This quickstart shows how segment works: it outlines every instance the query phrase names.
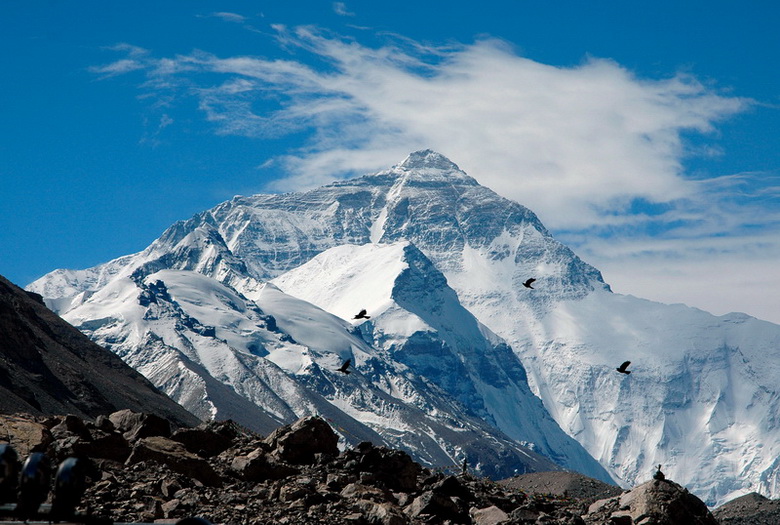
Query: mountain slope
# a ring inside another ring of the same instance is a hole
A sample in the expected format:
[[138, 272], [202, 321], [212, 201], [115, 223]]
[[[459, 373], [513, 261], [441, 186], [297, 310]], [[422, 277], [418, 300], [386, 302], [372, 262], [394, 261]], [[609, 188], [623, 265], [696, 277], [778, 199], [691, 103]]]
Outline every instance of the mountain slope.
[[[314, 414], [324, 416], [338, 429], [346, 442], [370, 441], [404, 448], [426, 464], [437, 466], [458, 464], [461, 456], [469, 457], [479, 472], [500, 477], [528, 470], [556, 468], [554, 464], [512, 441], [477, 418], [465, 414], [460, 406], [403, 366], [377, 353], [351, 330], [350, 324], [305, 302], [288, 296], [269, 284], [255, 288], [255, 302], [210, 277], [188, 270], [162, 270], [140, 277], [157, 265], [144, 263], [127, 277], [117, 277], [63, 315], [83, 332], [118, 355], [193, 412], [204, 418], [229, 418], [266, 433], [281, 424]], [[336, 370], [347, 357], [353, 361], [353, 373], [346, 377]]]
[[140, 412], [153, 412], [182, 425], [197, 425], [199, 420], [156, 389], [150, 382], [111, 353], [101, 348], [45, 307], [40, 300], [0, 276], [0, 413], [26, 412], [36, 414], [72, 414], [90, 418], [127, 408]]
[[609, 476], [576, 442], [563, 433], [528, 387], [522, 364], [503, 341], [476, 320], [460, 303], [444, 277], [418, 249], [407, 241], [393, 244], [344, 245], [327, 250], [301, 266], [282, 275], [273, 281], [291, 295], [313, 303], [346, 319], [356, 312], [358, 306], [367, 308], [372, 318], [359, 325], [367, 340], [416, 372], [428, 378], [474, 413], [516, 440], [534, 444], [535, 449], [565, 467], [609, 480]]
[[[427, 150], [413, 153], [404, 162], [387, 170], [302, 193], [238, 197], [173, 226], [145, 251], [79, 273], [57, 272], [30, 285], [50, 302], [68, 308], [99, 288], [113, 274], [141, 264], [200, 270], [246, 295], [256, 290], [260, 281], [281, 276], [328, 249], [347, 244], [411, 242], [438, 268], [464, 307], [493, 332], [505, 340], [522, 361], [530, 386], [555, 420], [623, 484], [632, 485], [649, 476], [653, 464], [662, 463], [667, 474], [690, 488], [710, 505], [754, 490], [772, 497], [780, 496], [780, 477], [775, 464], [780, 436], [776, 407], [778, 396], [771, 373], [780, 361], [779, 326], [738, 315], [717, 317], [688, 307], [664, 305], [611, 293], [599, 272], [554, 239], [530, 210], [481, 186], [442, 155]], [[634, 373], [627, 377], [613, 371], [622, 360], [631, 360]], [[198, 232], [214, 240], [208, 247], [187, 240]], [[529, 276], [537, 279], [534, 291], [521, 286]]]

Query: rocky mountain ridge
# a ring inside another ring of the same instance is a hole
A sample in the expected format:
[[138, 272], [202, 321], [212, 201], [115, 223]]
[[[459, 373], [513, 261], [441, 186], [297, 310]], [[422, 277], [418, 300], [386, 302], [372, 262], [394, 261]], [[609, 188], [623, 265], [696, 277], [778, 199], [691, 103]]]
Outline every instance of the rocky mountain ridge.
[[101, 348], [48, 309], [40, 296], [25, 291], [0, 276], [0, 413], [28, 412], [35, 414], [74, 414], [86, 417], [121, 408], [155, 412], [181, 424], [196, 424], [199, 420], [156, 389], [150, 382], [115, 356]]

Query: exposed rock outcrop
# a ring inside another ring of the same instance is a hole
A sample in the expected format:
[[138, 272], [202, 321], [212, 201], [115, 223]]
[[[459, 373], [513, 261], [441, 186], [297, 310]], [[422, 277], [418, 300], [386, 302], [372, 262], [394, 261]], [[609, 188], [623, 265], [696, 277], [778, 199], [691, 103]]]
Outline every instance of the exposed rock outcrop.
[[[8, 414], [22, 412], [38, 415], [61, 414], [74, 414], [82, 418], [91, 418], [125, 408], [140, 412], [153, 413], [180, 425], [192, 426], [198, 424], [199, 420], [154, 387], [150, 382], [115, 355], [96, 344], [45, 306], [37, 294], [26, 292], [0, 276], [0, 413]], [[0, 436], [6, 429], [0, 428]]]
[[717, 521], [703, 502], [683, 487], [669, 480], [651, 480], [617, 496], [597, 501], [590, 506], [587, 515], [583, 517], [586, 523], [595, 525], [607, 523], [618, 525], [718, 525]]

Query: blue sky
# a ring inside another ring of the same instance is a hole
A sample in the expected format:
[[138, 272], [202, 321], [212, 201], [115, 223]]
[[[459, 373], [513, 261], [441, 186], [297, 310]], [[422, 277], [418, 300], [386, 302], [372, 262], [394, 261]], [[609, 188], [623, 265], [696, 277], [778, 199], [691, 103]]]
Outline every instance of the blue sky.
[[780, 77], [779, 8], [774, 2], [551, 2], [547, 1], [461, 2], [147, 2], [31, 2], [0, 5], [0, 261], [0, 274], [23, 286], [55, 268], [85, 268], [144, 248], [168, 226], [238, 194], [301, 189], [388, 167], [413, 150], [433, 147], [484, 184], [532, 209], [556, 236], [601, 270], [615, 291], [666, 302], [681, 302], [720, 314], [738, 310], [779, 323], [780, 189]]

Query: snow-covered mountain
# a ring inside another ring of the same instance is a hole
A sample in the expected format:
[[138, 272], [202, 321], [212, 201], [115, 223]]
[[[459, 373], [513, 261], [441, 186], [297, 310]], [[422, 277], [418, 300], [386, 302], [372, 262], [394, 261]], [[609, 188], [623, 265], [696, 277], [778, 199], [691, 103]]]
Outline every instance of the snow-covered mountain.
[[[213, 278], [188, 270], [162, 270], [146, 275], [138, 269], [129, 274], [119, 273], [103, 287], [66, 313], [64, 318], [148, 377], [155, 385], [201, 418], [229, 418], [263, 432], [307, 415], [319, 414], [331, 422], [347, 442], [355, 443], [366, 440], [406, 450], [425, 463], [435, 466], [452, 466], [467, 458], [481, 473], [503, 477], [517, 471], [557, 468], [552, 462], [508, 438], [489, 425], [465, 411], [444, 392], [367, 344], [348, 322], [302, 300], [287, 295], [271, 284], [256, 286], [254, 302]], [[349, 376], [336, 371], [347, 358], [353, 363]]]
[[385, 351], [393, 358], [426, 377], [454, 397], [472, 412], [517, 441], [534, 444], [535, 449], [571, 470], [597, 472], [597, 465], [578, 443], [564, 434], [529, 388], [523, 364], [506, 343], [484, 326], [459, 303], [456, 292], [448, 286], [445, 278], [413, 244], [404, 241], [392, 244], [343, 245], [327, 250], [301, 266], [283, 274], [272, 281], [289, 294], [310, 302], [345, 319], [353, 315], [357, 304], [366, 308], [372, 317], [360, 325], [364, 338], [377, 348]]
[[[536, 416], [521, 418], [535, 407], [532, 400], [514, 407], [506, 400], [524, 391], [521, 361], [529, 384], [553, 419], [624, 485], [646, 480], [656, 464], [711, 505], [753, 490], [778, 498], [778, 395], [773, 383], [780, 365], [780, 326], [735, 314], [719, 317], [679, 305], [664, 305], [612, 293], [598, 272], [553, 238], [530, 210], [483, 187], [442, 155], [427, 150], [411, 154], [404, 162], [387, 170], [302, 193], [237, 197], [171, 227], [146, 250], [87, 270], [53, 272], [29, 286], [74, 323], [85, 329], [106, 316], [107, 310], [76, 318], [78, 309], [107, 302], [99, 295], [119, 279], [134, 279], [149, 286], [157, 281], [144, 280], [163, 270], [186, 271], [210, 276], [268, 317], [262, 298], [270, 278], [283, 290], [347, 320], [360, 307], [376, 309], [376, 316], [360, 326], [367, 352], [397, 371], [402, 365], [434, 391], [444, 391], [505, 436], [530, 441], [553, 457], [576, 461]], [[418, 279], [406, 279], [415, 251], [438, 270], [421, 272]], [[631, 360], [633, 372], [629, 377], [614, 371], [623, 360]], [[284, 335], [282, 313], [273, 315], [280, 344]], [[311, 341], [315, 364], [330, 355]], [[346, 256], [364, 263], [343, 263], [352, 271], [339, 271], [337, 261]], [[298, 376], [280, 359], [275, 367], [292, 379]], [[536, 278], [533, 291], [521, 285], [528, 277]], [[429, 335], [439, 347], [417, 345]], [[318, 276], [315, 265], [332, 265], [332, 269]], [[353, 418], [365, 423], [371, 416], [365, 412]], [[340, 276], [328, 284], [317, 283], [330, 278], [331, 272]], [[266, 357], [246, 348], [258, 360]], [[471, 321], [462, 307], [480, 322]]]

